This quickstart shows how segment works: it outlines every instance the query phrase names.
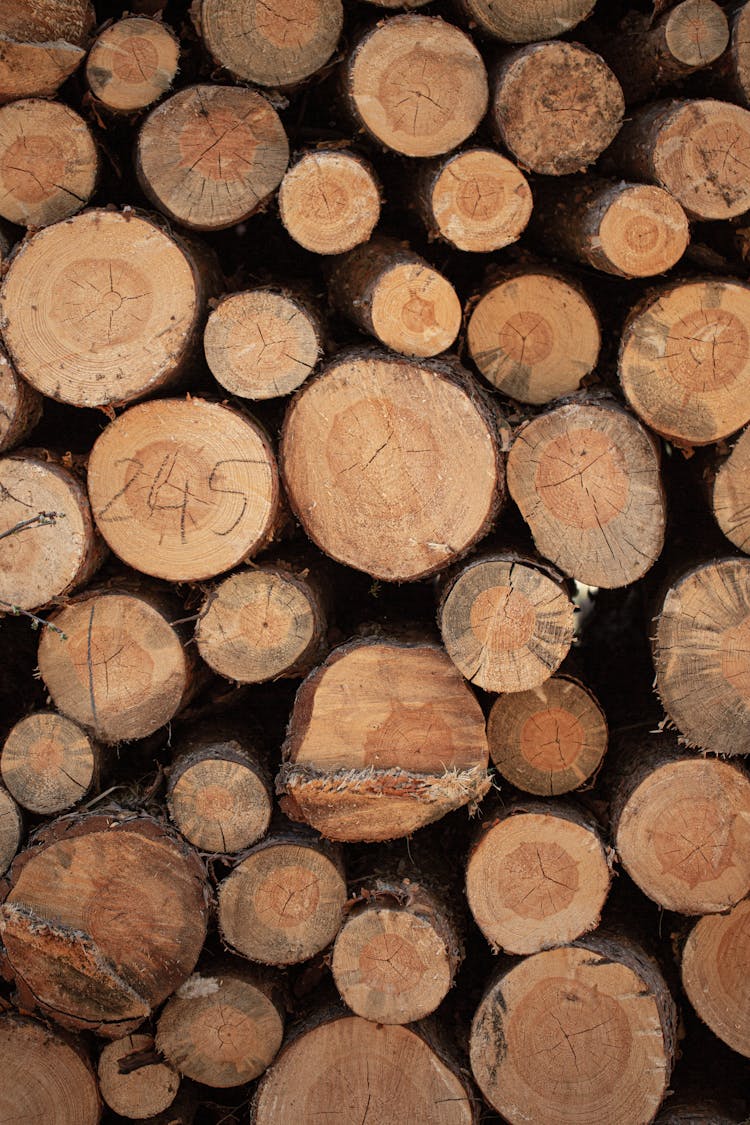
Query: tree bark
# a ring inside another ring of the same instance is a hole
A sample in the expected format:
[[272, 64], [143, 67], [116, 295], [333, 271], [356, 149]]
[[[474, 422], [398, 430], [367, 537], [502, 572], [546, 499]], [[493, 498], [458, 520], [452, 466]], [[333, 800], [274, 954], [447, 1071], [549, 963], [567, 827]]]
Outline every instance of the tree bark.
[[320, 255], [331, 255], [344, 253], [368, 241], [380, 217], [381, 205], [381, 187], [373, 166], [360, 155], [342, 148], [320, 147], [301, 154], [286, 172], [278, 192], [278, 204], [281, 221], [290, 237], [307, 250]]
[[87, 732], [75, 722], [54, 712], [36, 711], [16, 723], [6, 738], [0, 757], [0, 772], [4, 784], [20, 806], [35, 814], [47, 816], [62, 812], [81, 802], [98, 783], [101, 771], [101, 751]]
[[180, 47], [179, 40], [167, 25], [159, 21], [136, 16], [119, 20], [100, 32], [89, 53], [86, 64], [86, 80], [98, 106], [115, 114], [135, 113], [150, 106], [170, 90], [178, 69]]

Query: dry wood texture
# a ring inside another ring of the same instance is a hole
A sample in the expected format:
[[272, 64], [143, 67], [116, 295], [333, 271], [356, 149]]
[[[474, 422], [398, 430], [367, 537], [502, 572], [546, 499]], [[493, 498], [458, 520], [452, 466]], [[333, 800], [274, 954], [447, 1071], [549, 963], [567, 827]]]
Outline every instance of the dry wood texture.
[[737, 440], [728, 455], [724, 458], [710, 481], [710, 502], [716, 520], [723, 533], [737, 547], [746, 553], [750, 547], [750, 494], [749, 490], [750, 474], [750, 431], [746, 429]]
[[95, 21], [95, 14], [92, 0], [41, 0], [31, 5], [24, 0], [6, 0], [0, 12], [0, 103], [24, 97], [52, 95], [82, 62]]
[[8, 792], [0, 786], [0, 876], [5, 872], [19, 849], [23, 836], [23, 825], [20, 811], [16, 803]]
[[741, 3], [734, 12], [731, 21], [731, 29], [729, 49], [720, 61], [717, 67], [723, 78], [732, 99], [747, 107], [750, 103], [750, 3]]
[[0, 347], [0, 452], [4, 452], [22, 443], [41, 418], [43, 406], [43, 398], [27, 382], [18, 376], [4, 351]]
[[0, 757], [0, 773], [3, 782], [18, 804], [35, 814], [50, 815], [62, 812], [80, 802], [97, 782], [100, 766], [100, 752], [90, 735], [74, 721], [53, 712], [35, 712], [14, 725], [4, 743]]
[[472, 22], [488, 35], [513, 43], [523, 43], [552, 38], [572, 29], [590, 14], [596, 0], [524, 0], [523, 4], [514, 0], [459, 0], [461, 7]]
[[[166, 1110], [172, 1105], [180, 1086], [180, 1076], [172, 1065], [159, 1059], [155, 1054], [154, 1040], [151, 1034], [132, 1034], [106, 1044], [98, 1061], [98, 1080], [101, 1097], [110, 1109], [122, 1117], [138, 1120], [146, 1120]], [[127, 1069], [130, 1063], [136, 1059], [141, 1060], [146, 1055], [153, 1055], [153, 1061], [145, 1063], [132, 1070]]]
[[701, 1018], [719, 1038], [745, 1057], [750, 1057], [750, 1034], [747, 1020], [748, 998], [748, 981], [750, 977], [750, 899], [743, 899], [727, 913], [708, 915], [697, 922], [688, 937], [682, 953], [681, 972], [683, 986], [691, 1003]]
[[346, 150], [319, 148], [302, 154], [286, 172], [279, 189], [278, 200], [280, 218], [289, 235], [304, 248], [317, 254], [326, 255], [345, 253], [369, 239], [380, 217], [381, 205], [381, 191], [373, 166], [362, 157]]
[[90, 89], [100, 106], [115, 113], [130, 113], [146, 108], [163, 96], [170, 89], [177, 72], [179, 56], [179, 41], [171, 30], [163, 23], [140, 17], [118, 20], [99, 34], [88, 55], [86, 65], [86, 78]]
[[0, 1122], [5, 1125], [21, 1121], [52, 1122], [56, 1125], [98, 1125], [101, 1114], [101, 1102], [93, 1070], [86, 1056], [64, 1036], [38, 1021], [6, 1014], [0, 1016], [0, 1062], [4, 1079], [0, 1087]]

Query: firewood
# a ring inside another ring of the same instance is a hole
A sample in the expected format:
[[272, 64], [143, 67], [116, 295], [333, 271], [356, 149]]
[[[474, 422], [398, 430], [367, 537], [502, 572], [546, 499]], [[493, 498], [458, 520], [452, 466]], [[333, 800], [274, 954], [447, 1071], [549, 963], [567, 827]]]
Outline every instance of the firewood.
[[280, 463], [290, 503], [310, 538], [334, 559], [388, 581], [414, 580], [444, 568], [472, 547], [492, 526], [504, 497], [504, 476], [494, 410], [460, 367], [440, 361], [413, 361], [380, 352], [359, 350], [341, 354], [318, 376], [307, 382], [288, 410], [282, 433]]
[[471, 311], [466, 334], [467, 351], [485, 379], [504, 394], [525, 403], [542, 404], [574, 392], [597, 364], [601, 339], [598, 319], [593, 305], [582, 289], [571, 279], [545, 268], [525, 268], [495, 278]]
[[[153, 1035], [148, 1034], [131, 1034], [106, 1044], [99, 1057], [98, 1068], [99, 1089], [103, 1099], [112, 1111], [122, 1117], [139, 1120], [149, 1119], [169, 1108], [177, 1095], [180, 1084], [180, 1076], [171, 1064], [160, 1059], [155, 1050]], [[151, 1060], [131, 1070], [128, 1065], [134, 1057], [143, 1057], [152, 1055]]]
[[0, 785], [0, 876], [4, 874], [19, 849], [23, 834], [23, 823], [21, 813], [16, 803], [8, 792]]
[[279, 214], [283, 225], [291, 237], [307, 250], [322, 255], [344, 254], [369, 239], [380, 217], [381, 203], [381, 189], [373, 166], [357, 153], [334, 148], [317, 148], [301, 154], [285, 173], [278, 194]]
[[610, 888], [611, 874], [607, 851], [595, 821], [580, 808], [571, 803], [559, 801], [521, 801], [504, 807], [500, 814], [484, 820], [468, 857], [466, 871], [466, 896], [475, 921], [494, 950], [500, 949], [513, 954], [529, 954], [570, 942], [597, 927]]
[[101, 1115], [101, 1104], [96, 1080], [89, 1060], [81, 1047], [64, 1034], [38, 1021], [12, 1014], [3, 1014], [0, 1018], [0, 1065], [3, 1075], [0, 1091], [0, 1121], [9, 1124], [20, 1121], [53, 1123], [57, 1125], [98, 1125]]
[[689, 935], [682, 952], [681, 967], [682, 984], [690, 1002], [700, 1017], [722, 1041], [743, 1056], [750, 1057], [750, 1033], [747, 1020], [747, 983], [750, 970], [750, 899], [745, 898], [724, 914], [712, 914], [698, 920]]
[[744, 429], [728, 454], [722, 458], [715, 471], [710, 474], [710, 502], [714, 516], [723, 534], [737, 547], [745, 553], [750, 553], [750, 495], [747, 490], [750, 479], [750, 430]]
[[0, 452], [5, 452], [24, 442], [41, 418], [43, 400], [41, 395], [16, 373], [4, 350], [0, 346]]
[[62, 812], [76, 805], [87, 795], [98, 780], [101, 762], [100, 750], [87, 732], [76, 723], [62, 715], [41, 711], [32, 713], [13, 726], [4, 743], [0, 757], [0, 773], [4, 784], [20, 806], [36, 814], [49, 815]]
[[89, 87], [99, 106], [114, 113], [132, 113], [148, 107], [168, 92], [177, 73], [179, 57], [179, 41], [167, 24], [158, 21], [140, 17], [130, 17], [115, 22], [100, 32], [89, 53], [86, 64], [86, 77]]
[[4, 0], [0, 14], [0, 103], [25, 97], [53, 95], [61, 84], [74, 72], [82, 61], [96, 18], [92, 0], [38, 0], [31, 4], [24, 0]]
[[446, 278], [406, 246], [389, 239], [376, 238], [350, 253], [339, 261], [329, 281], [329, 293], [333, 304], [363, 330], [391, 349], [409, 356], [430, 357], [438, 355], [453, 345], [461, 325], [461, 306], [454, 288]]
[[541, 3], [519, 3], [514, 0], [459, 0], [459, 6], [479, 29], [486, 34], [511, 43], [528, 43], [556, 37], [575, 27], [589, 16], [594, 8], [595, 0], [545, 0]]
[[608, 731], [604, 713], [592, 693], [582, 684], [568, 675], [556, 675], [529, 691], [499, 695], [493, 704], [488, 721], [487, 732], [491, 758], [500, 775], [517, 788], [539, 796], [556, 796], [584, 786], [599, 769], [607, 747]]
[[135, 158], [136, 169], [142, 190], [155, 206], [173, 220], [192, 230], [217, 230], [232, 226], [249, 217], [270, 197], [280, 183], [289, 161], [289, 148], [285, 130], [274, 108], [259, 92], [241, 87], [194, 85], [173, 95], [149, 113], [139, 132]]
[[[294, 820], [303, 820], [329, 839], [348, 841], [388, 840], [407, 835], [459, 807], [480, 800], [490, 786], [487, 774], [488, 750], [481, 707], [444, 651], [433, 643], [372, 637], [354, 640], [333, 650], [325, 662], [308, 676], [297, 693], [283, 750], [284, 763], [276, 781], [283, 811]], [[344, 708], [341, 699], [351, 700]]]
[[146, 574], [173, 581], [206, 579], [227, 570], [256, 553], [273, 538], [279, 519], [280, 490], [275, 458], [267, 435], [252, 418], [232, 407], [189, 396], [185, 399], [154, 400], [131, 408], [105, 429], [93, 446], [88, 467], [88, 489], [95, 521], [109, 546], [123, 561]]
[[118, 1038], [140, 1025], [192, 973], [206, 936], [208, 893], [205, 873], [194, 852], [153, 819], [129, 813], [64, 817], [40, 830], [30, 847], [16, 858], [11, 870], [11, 890], [0, 909], [0, 932], [14, 979], [27, 1005], [35, 1005], [64, 1026], [94, 1030], [105, 1037]]
[[278, 828], [246, 853], [218, 888], [218, 925], [223, 941], [235, 951], [250, 960], [269, 965], [291, 965], [307, 960], [330, 944], [342, 925], [347, 895], [346, 881], [340, 849], [320, 841], [316, 835], [297, 828]]
[[129, 210], [121, 212], [94, 209], [34, 234], [14, 257], [0, 293], [0, 316], [6, 348], [19, 374], [45, 395], [80, 407], [125, 403], [168, 386], [180, 375], [190, 354], [206, 297], [204, 284], [186, 249], [151, 221]]
[[204, 334], [204, 349], [208, 365], [217, 382], [231, 393], [246, 399], [260, 400], [286, 395], [297, 389], [316, 368], [323, 352], [323, 328], [321, 319], [308, 301], [292, 292], [270, 288], [258, 288], [225, 296], [209, 315]]
[[438, 612], [438, 623], [448, 655], [464, 677], [485, 690], [519, 692], [540, 686], [557, 670], [569, 651], [574, 635], [574, 608], [560, 575], [552, 568], [537, 560], [512, 551], [478, 556], [449, 577], [443, 590]]

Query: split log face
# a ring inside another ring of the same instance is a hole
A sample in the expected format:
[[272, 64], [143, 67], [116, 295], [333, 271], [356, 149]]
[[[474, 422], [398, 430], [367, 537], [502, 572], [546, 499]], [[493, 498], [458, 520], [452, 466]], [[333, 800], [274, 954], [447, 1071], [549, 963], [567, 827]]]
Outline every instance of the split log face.
[[301, 675], [306, 672], [319, 654], [326, 637], [326, 620], [320, 597], [306, 577], [279, 567], [265, 566], [240, 571], [227, 577], [208, 595], [196, 625], [196, 642], [202, 658], [215, 672], [239, 683], [259, 683], [285, 676]]
[[256, 0], [200, 0], [198, 21], [202, 38], [213, 58], [236, 78], [263, 86], [284, 87], [295, 85], [322, 68], [334, 52], [342, 30], [343, 14], [341, 0], [280, 0], [272, 6]]
[[467, 349], [482, 375], [502, 393], [525, 403], [542, 404], [575, 391], [597, 363], [600, 345], [600, 331], [594, 308], [580, 288], [569, 280], [544, 270], [534, 270], [507, 277], [494, 284], [480, 299], [471, 313], [467, 330]]
[[681, 967], [682, 983], [689, 1000], [700, 1017], [723, 1042], [743, 1056], [750, 1057], [750, 1030], [748, 1026], [747, 1014], [750, 1001], [750, 899], [743, 899], [728, 914], [713, 914], [700, 919], [691, 932], [684, 947]]
[[672, 586], [667, 594], [657, 620], [653, 646], [657, 690], [665, 709], [687, 743], [720, 754], [731, 755], [747, 753], [750, 742], [750, 656], [746, 639], [750, 624], [750, 560], [743, 558], [725, 558], [694, 568]]
[[504, 474], [491, 410], [461, 369], [453, 366], [413, 362], [376, 352], [353, 352], [338, 359], [304, 387], [287, 412], [282, 435], [280, 459], [289, 501], [310, 538], [334, 559], [387, 581], [406, 581], [424, 577], [447, 566], [486, 534], [495, 518], [504, 494]]
[[4, 0], [0, 14], [0, 103], [30, 96], [50, 96], [72, 74], [81, 62], [96, 18], [91, 0], [40, 0], [32, 5], [25, 0]]
[[474, 919], [495, 952], [499, 949], [512, 954], [528, 954], [570, 942], [598, 926], [610, 886], [611, 874], [606, 850], [594, 822], [574, 806], [561, 803], [526, 802], [508, 810], [483, 827], [467, 861], [466, 894]]
[[703, 445], [713, 443], [743, 427], [750, 417], [750, 287], [735, 281], [715, 279], [672, 284], [634, 310], [622, 334], [619, 362], [620, 381], [628, 402], [647, 425], [677, 445]]
[[22, 443], [40, 420], [42, 413], [42, 397], [16, 373], [4, 351], [0, 347], [0, 452], [4, 452]]
[[270, 836], [250, 850], [218, 888], [218, 923], [222, 939], [237, 952], [251, 960], [270, 965], [297, 964], [312, 957], [331, 943], [342, 925], [347, 897], [346, 880], [338, 851], [319, 844], [314, 837], [289, 832]]
[[574, 608], [559, 576], [549, 568], [521, 556], [509, 554], [482, 557], [467, 564], [447, 586], [438, 612], [438, 623], [448, 654], [455, 665], [468, 680], [487, 691], [523, 692], [544, 683], [559, 667], [570, 649], [574, 634]]
[[272, 1062], [281, 1047], [284, 1028], [283, 1012], [270, 983], [258, 973], [240, 964], [227, 964], [191, 976], [167, 1002], [158, 1020], [156, 1039], [157, 1048], [185, 1076], [214, 1088], [235, 1087], [257, 1078]]
[[395, 1121], [428, 1122], [432, 1125], [472, 1125], [476, 1120], [471, 1097], [457, 1067], [452, 1069], [415, 1029], [397, 1026], [379, 1025], [355, 1016], [342, 1016], [324, 1022], [288, 1043], [259, 1087], [251, 1117], [253, 1125], [294, 1125], [301, 1121], [311, 1121], [333, 1111], [344, 1125], [357, 1125], [365, 1118], [374, 1125], [387, 1125]]
[[469, 37], [454, 26], [438, 18], [407, 14], [391, 18], [379, 24], [360, 40], [351, 54], [345, 79], [346, 89], [356, 121], [386, 147], [408, 156], [425, 157], [443, 154], [457, 147], [475, 131], [485, 113], [488, 102], [487, 74], [481, 56]]
[[564, 175], [584, 170], [608, 147], [620, 129], [625, 108], [622, 90], [613, 73], [601, 58], [581, 45], [564, 42], [545, 42], [517, 49], [504, 56], [495, 73], [490, 115], [497, 134], [522, 167], [544, 175]]
[[94, 444], [89, 461], [88, 486], [94, 518], [109, 546], [121, 559], [138, 570], [169, 581], [190, 581], [208, 578], [233, 567], [262, 548], [273, 537], [279, 512], [280, 492], [276, 462], [268, 437], [254, 420], [231, 407], [198, 399], [150, 401], [131, 408], [108, 426]]
[[740, 436], [726, 459], [719, 468], [713, 481], [711, 491], [711, 506], [718, 525], [725, 536], [737, 547], [746, 553], [750, 553], [750, 493], [747, 488], [750, 481], [750, 430], [746, 429]]
[[126, 1065], [131, 1057], [154, 1052], [154, 1040], [150, 1034], [133, 1034], [108, 1043], [101, 1052], [98, 1065], [99, 1089], [102, 1097], [111, 1110], [122, 1117], [143, 1121], [171, 1107], [181, 1083], [179, 1075], [170, 1063], [156, 1060], [123, 1073], [120, 1069], [121, 1062]]
[[152, 203], [173, 220], [193, 230], [216, 230], [232, 226], [249, 217], [278, 188], [289, 160], [289, 146], [284, 128], [275, 110], [262, 95], [250, 89], [212, 85], [195, 85], [176, 93], [151, 112], [142, 125], [137, 142], [136, 164], [140, 185]]
[[52, 712], [35, 712], [15, 724], [8, 735], [0, 756], [0, 771], [4, 783], [17, 802], [23, 807], [36, 814], [51, 815], [72, 807], [86, 796], [97, 778], [99, 762], [98, 748], [86, 731], [70, 719]]
[[380, 187], [374, 170], [368, 162], [354, 153], [332, 149], [317, 149], [303, 154], [287, 171], [279, 189], [278, 203], [281, 220], [289, 235], [305, 249], [320, 255], [340, 254], [368, 241], [380, 217], [381, 203]]
[[0, 534], [6, 533], [0, 541], [0, 611], [15, 606], [27, 610], [43, 607], [56, 597], [69, 593], [89, 580], [103, 561], [105, 550], [95, 530], [85, 489], [71, 471], [40, 454], [18, 451], [0, 459]]
[[511, 0], [461, 0], [461, 5], [469, 17], [486, 34], [511, 43], [526, 43], [553, 38], [562, 34], [574, 27], [588, 17], [594, 8], [595, 0], [524, 0], [520, 4]]
[[7, 1125], [22, 1121], [53, 1123], [57, 1125], [98, 1125], [101, 1114], [101, 1104], [96, 1081], [90, 1065], [80, 1050], [70, 1044], [66, 1037], [37, 1021], [12, 1015], [3, 1015], [0, 1019], [0, 1065], [4, 1079], [0, 1087], [0, 1122]]
[[18, 857], [11, 871], [12, 888], [0, 910], [0, 931], [12, 972], [27, 1003], [35, 1004], [65, 1026], [89, 1029], [112, 1038], [133, 1030], [192, 973], [206, 936], [208, 894], [205, 873], [195, 854], [152, 819], [126, 814], [119, 816], [91, 816], [75, 821], [67, 818], [54, 822], [37, 836], [33, 846]]
[[653, 1120], [668, 1085], [674, 1054], [676, 1012], [665, 982], [652, 962], [629, 946], [601, 938], [587, 938], [572, 946], [541, 952], [520, 962], [490, 985], [473, 1019], [470, 1049], [472, 1071], [485, 1097], [511, 1125], [535, 1120], [550, 1125], [578, 1125], [583, 1121], [622, 1125]]
[[494, 702], [488, 721], [487, 733], [492, 761], [499, 773], [516, 788], [540, 796], [556, 796], [581, 787], [597, 772], [606, 751], [608, 736], [606, 719], [594, 696], [581, 684], [570, 676], [557, 675], [530, 691], [500, 695]]
[[0, 876], [5, 872], [19, 849], [23, 833], [23, 825], [19, 808], [11, 796], [4, 788], [0, 787]]
[[135, 17], [120, 20], [103, 30], [97, 38], [87, 58], [86, 77], [90, 90], [99, 103], [107, 109], [117, 113], [135, 112], [151, 105], [169, 90], [177, 72], [179, 57], [179, 42], [167, 25], [147, 18]]
[[73, 215], [87, 203], [95, 188], [98, 166], [97, 150], [88, 127], [83, 119], [66, 105], [41, 99], [25, 99], [0, 107], [0, 216], [14, 223], [28, 227], [43, 227]]
[[315, 369], [322, 354], [322, 326], [318, 317], [304, 301], [292, 294], [263, 288], [233, 294], [224, 298], [209, 315], [204, 335], [204, 349], [208, 365], [217, 382], [231, 393], [247, 399], [266, 399], [286, 395], [297, 389]]
[[508, 489], [530, 528], [538, 551], [569, 576], [592, 586], [614, 588], [627, 585], [641, 578], [659, 557], [664, 541], [666, 502], [661, 482], [659, 446], [651, 434], [618, 404], [605, 402], [582, 402], [559, 407], [535, 418], [518, 429], [507, 460]]
[[144, 593], [113, 590], [90, 591], [48, 618], [65, 636], [46, 628], [40, 638], [38, 658], [41, 676], [59, 711], [93, 731], [98, 740], [108, 743], [145, 737], [169, 721], [194, 692], [194, 657], [170, 622], [178, 618], [180, 607], [164, 604]]
[[182, 248], [155, 224], [134, 214], [93, 210], [35, 234], [14, 257], [0, 294], [0, 310], [6, 347], [19, 373], [45, 395], [76, 406], [97, 406], [124, 403], [166, 386], [179, 374], [195, 332], [204, 297], [195, 269]]
[[[283, 811], [294, 819], [304, 820], [329, 839], [349, 841], [388, 840], [407, 835], [459, 807], [480, 800], [490, 786], [487, 774], [488, 748], [480, 705], [442, 649], [433, 644], [367, 639], [350, 642], [335, 649], [324, 663], [305, 680], [297, 694], [283, 750], [284, 764], [276, 781]], [[356, 706], [342, 708], [341, 698], [356, 700]]]

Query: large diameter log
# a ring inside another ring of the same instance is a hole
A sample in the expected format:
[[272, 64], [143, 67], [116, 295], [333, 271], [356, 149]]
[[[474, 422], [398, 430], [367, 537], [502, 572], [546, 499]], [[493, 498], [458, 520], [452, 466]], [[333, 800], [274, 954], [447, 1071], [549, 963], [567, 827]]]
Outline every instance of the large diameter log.
[[503, 56], [494, 73], [490, 113], [491, 122], [499, 138], [522, 167], [541, 174], [558, 176], [586, 170], [612, 142], [621, 126], [625, 107], [622, 90], [612, 71], [598, 55], [578, 44], [563, 42], [543, 42], [516, 49]]
[[594, 8], [595, 0], [524, 0], [523, 4], [514, 0], [459, 0], [459, 6], [479, 29], [486, 34], [511, 43], [529, 43], [554, 38], [570, 30], [589, 16]]
[[723, 534], [737, 547], [745, 553], [750, 553], [750, 429], [744, 429], [729, 453], [712, 476], [709, 487], [711, 507], [715, 518]]
[[122, 414], [105, 429], [94, 444], [88, 464], [88, 487], [94, 519], [108, 544], [120, 558], [135, 569], [172, 582], [206, 579], [229, 569], [261, 550], [273, 537], [279, 520], [280, 488], [274, 454], [267, 435], [253, 419], [233, 407], [188, 396], [185, 400], [169, 399], [141, 403]]
[[462, 369], [435, 361], [416, 362], [373, 351], [345, 354], [303, 387], [286, 414], [282, 435], [280, 462], [290, 503], [311, 539], [334, 559], [387, 581], [405, 581], [424, 577], [446, 567], [488, 533], [504, 498], [504, 473], [493, 411]]
[[737, 281], [713, 278], [667, 285], [633, 310], [622, 334], [619, 361], [619, 377], [627, 400], [639, 416], [652, 429], [677, 445], [703, 445], [713, 443], [743, 427], [750, 419], [750, 287]]
[[294, 819], [303, 820], [329, 839], [348, 841], [388, 840], [407, 835], [459, 807], [479, 801], [489, 787], [487, 771], [488, 753], [482, 708], [444, 651], [435, 644], [371, 638], [353, 641], [339, 647], [303, 683], [297, 694], [283, 749], [284, 762], [276, 782], [283, 810]]
[[19, 374], [45, 395], [80, 407], [129, 402], [171, 384], [183, 370], [193, 342], [206, 297], [196, 268], [184, 248], [154, 223], [134, 213], [95, 209], [36, 233], [15, 255], [0, 292], [0, 315], [6, 347]]
[[101, 1115], [101, 1101], [92, 1067], [81, 1046], [68, 1037], [40, 1022], [13, 1014], [4, 1014], [0, 1019], [0, 1067], [4, 1076], [0, 1088], [0, 1125], [16, 1125], [23, 1121], [45, 1123], [49, 1125], [98, 1125]]
[[519, 692], [538, 687], [558, 669], [569, 651], [574, 635], [574, 606], [559, 574], [538, 561], [512, 553], [479, 556], [461, 568], [445, 585], [438, 611], [438, 623], [448, 655], [465, 678], [485, 690]]
[[96, 19], [93, 3], [89, 0], [42, 0], [31, 5], [24, 0], [6, 0], [0, 12], [0, 103], [25, 97], [53, 95], [61, 84], [75, 71], [83, 59]]
[[750, 1057], [750, 1026], [748, 1022], [748, 981], [750, 977], [750, 899], [745, 898], [725, 914], [713, 914], [700, 919], [695, 925], [687, 939], [682, 953], [681, 970], [682, 984], [693, 1008], [714, 1033], [733, 1050], [746, 1057]]
[[345, 91], [355, 122], [386, 147], [408, 156], [425, 157], [443, 154], [457, 147], [474, 132], [484, 115], [488, 104], [488, 87], [486, 70], [481, 56], [470, 38], [456, 27], [436, 17], [406, 14], [387, 19], [374, 27], [354, 45], [344, 75]]
[[23, 824], [20, 810], [14, 799], [6, 789], [0, 786], [0, 875], [4, 874], [19, 849], [23, 835]]
[[660, 449], [654, 437], [627, 411], [611, 400], [571, 403], [543, 413], [522, 426], [515, 435], [507, 462], [508, 488], [531, 530], [538, 551], [572, 578], [589, 585], [614, 589], [641, 579], [659, 557], [665, 539], [666, 503], [660, 475]]
[[99, 1090], [108, 1107], [121, 1117], [137, 1120], [147, 1120], [168, 1109], [174, 1101], [180, 1087], [180, 1077], [175, 1068], [156, 1054], [153, 1036], [149, 1034], [131, 1034], [106, 1044], [99, 1057], [98, 1068]]
[[750, 627], [750, 558], [723, 558], [694, 567], [672, 585], [655, 620], [653, 651], [657, 690], [665, 709], [687, 744], [725, 755], [746, 754], [750, 747], [750, 649], [747, 638]]
[[19, 804], [33, 813], [46, 816], [62, 812], [74, 806], [88, 794], [98, 779], [100, 768], [100, 751], [90, 735], [76, 723], [62, 715], [39, 711], [26, 716], [12, 727], [0, 752], [0, 774], [6, 787]]
[[250, 1113], [252, 1125], [296, 1125], [301, 1121], [312, 1121], [333, 1112], [344, 1125], [357, 1125], [368, 1118], [375, 1125], [388, 1122], [428, 1122], [432, 1125], [473, 1125], [478, 1120], [473, 1097], [459, 1066], [440, 1054], [418, 1028], [376, 1024], [356, 1016], [338, 1015], [301, 1032], [286, 1044], [276, 1061], [261, 1081]]
[[4, 350], [0, 346], [0, 452], [5, 452], [20, 444], [25, 440], [41, 418], [43, 400], [41, 395], [16, 373]]
[[473, 1073], [487, 1101], [512, 1125], [531, 1121], [554, 1125], [579, 1125], [583, 1121], [622, 1125], [652, 1122], [667, 1088], [675, 1054], [677, 1013], [664, 979], [653, 961], [630, 942], [597, 935], [564, 947], [535, 954], [493, 979], [475, 1015], [471, 1030], [470, 1053]]
[[212, 85], [194, 85], [176, 93], [152, 111], [141, 126], [136, 147], [135, 163], [140, 185], [150, 201], [171, 219], [192, 230], [218, 230], [237, 224], [252, 215], [276, 190], [285, 172], [290, 155], [285, 129], [272, 105], [260, 93], [246, 88]]
[[278, 200], [280, 218], [289, 235], [300, 245], [314, 253], [324, 255], [345, 253], [369, 239], [380, 217], [381, 205], [381, 189], [375, 172], [370, 163], [355, 153], [335, 148], [322, 148], [303, 153], [286, 172], [279, 189]]
[[168, 92], [177, 73], [180, 47], [178, 39], [167, 25], [159, 21], [140, 17], [130, 17], [115, 22], [100, 32], [89, 53], [86, 64], [86, 79], [97, 104], [114, 113], [132, 113], [150, 106]]
[[205, 871], [192, 850], [153, 819], [128, 813], [61, 819], [42, 829], [31, 847], [17, 858], [11, 870], [11, 889], [0, 910], [0, 932], [13, 976], [26, 1005], [35, 1005], [65, 1026], [93, 1030], [107, 1037], [118, 1037], [138, 1027], [192, 972], [205, 939], [209, 898]]

